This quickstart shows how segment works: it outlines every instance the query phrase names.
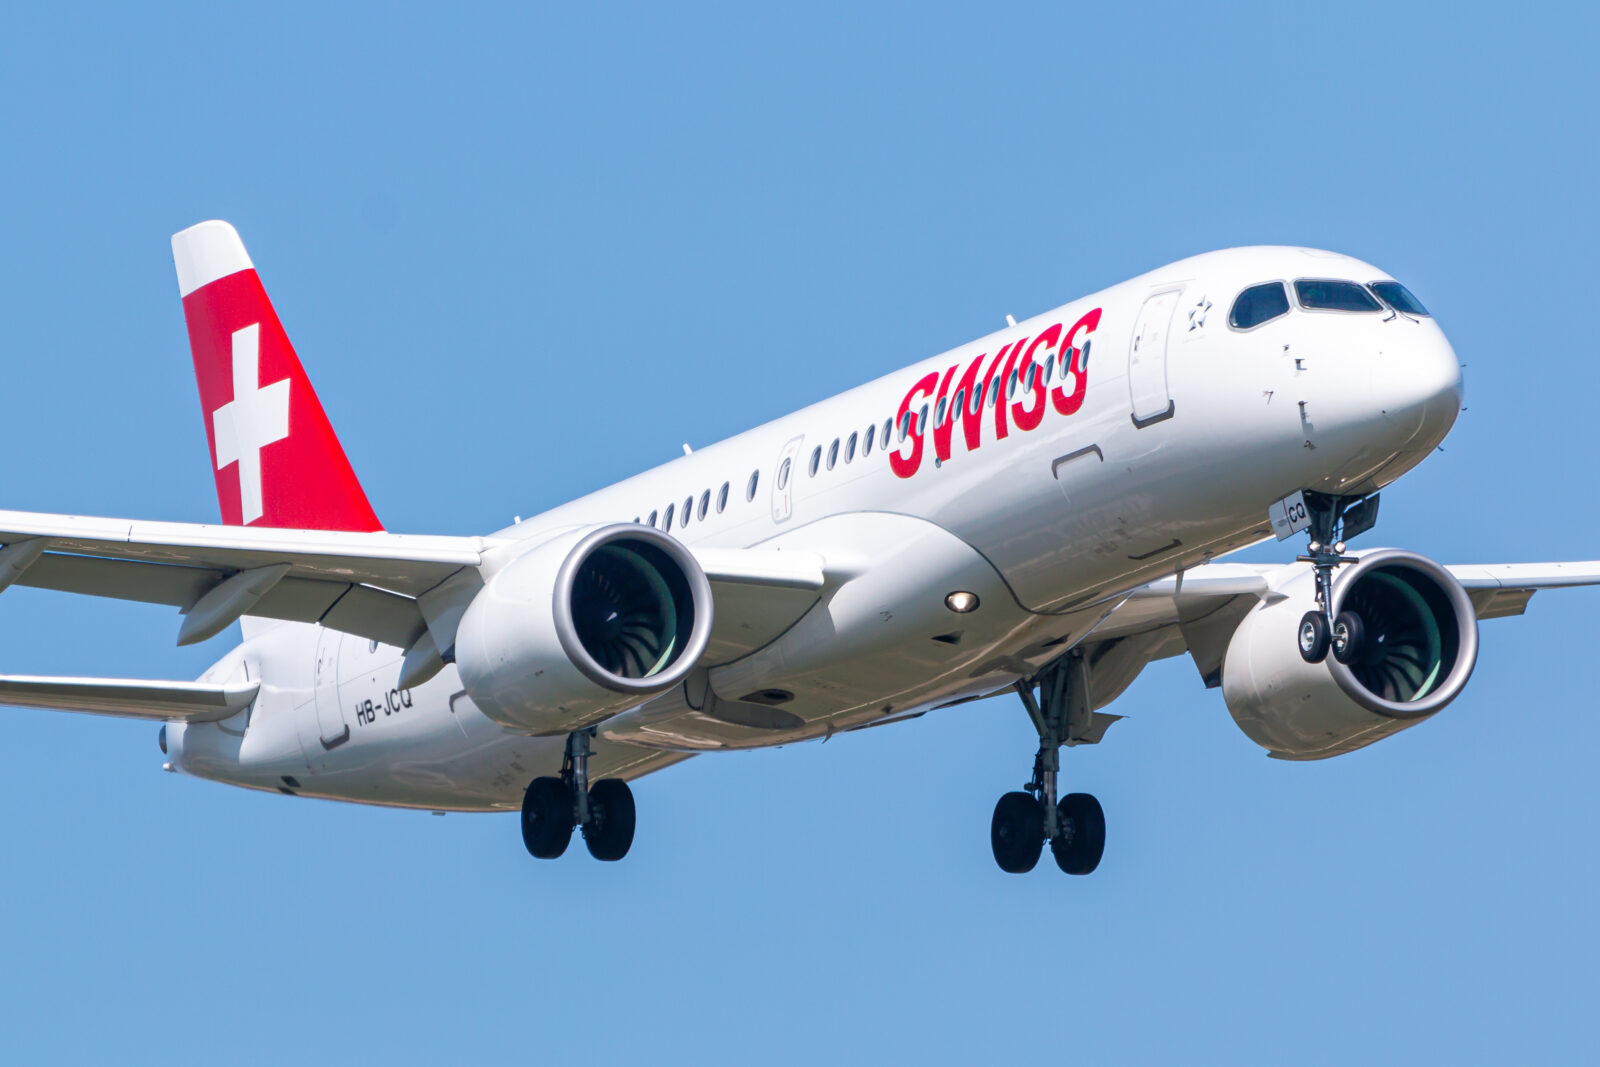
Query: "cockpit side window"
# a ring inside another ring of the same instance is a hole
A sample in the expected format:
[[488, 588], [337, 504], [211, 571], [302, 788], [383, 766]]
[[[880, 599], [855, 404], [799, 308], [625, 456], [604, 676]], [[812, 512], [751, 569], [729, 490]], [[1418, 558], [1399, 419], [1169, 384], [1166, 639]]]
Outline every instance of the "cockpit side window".
[[1401, 284], [1392, 280], [1371, 282], [1370, 288], [1384, 301], [1396, 310], [1406, 314], [1422, 317], [1430, 316], [1426, 310], [1409, 290]]
[[1362, 286], [1350, 281], [1323, 279], [1299, 279], [1294, 284], [1297, 298], [1301, 306], [1307, 309], [1353, 312], [1375, 312], [1383, 310], [1377, 300]]
[[1229, 315], [1229, 324], [1237, 329], [1250, 329], [1287, 313], [1291, 309], [1283, 283], [1272, 282], [1253, 286], [1243, 290], [1235, 300]]

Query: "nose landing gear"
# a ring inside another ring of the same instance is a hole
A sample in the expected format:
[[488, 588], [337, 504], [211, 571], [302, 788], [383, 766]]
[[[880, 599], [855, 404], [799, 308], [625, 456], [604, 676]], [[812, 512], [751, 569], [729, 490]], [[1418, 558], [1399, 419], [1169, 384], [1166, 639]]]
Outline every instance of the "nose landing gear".
[[636, 810], [630, 787], [622, 779], [603, 779], [590, 787], [587, 780], [593, 730], [582, 730], [569, 735], [560, 777], [536, 777], [525, 790], [521, 822], [524, 843], [530, 854], [539, 859], [556, 859], [566, 851], [574, 827], [581, 828], [590, 854], [601, 861], [619, 861], [629, 852], [634, 835]]
[[1088, 740], [1093, 718], [1089, 697], [1087, 669], [1081, 650], [1074, 650], [1042, 671], [1033, 682], [1019, 681], [1015, 687], [1040, 737], [1032, 778], [1023, 791], [1007, 793], [997, 803], [991, 823], [991, 845], [997, 864], [1008, 873], [1026, 873], [1035, 867], [1047, 841], [1059, 868], [1070, 875], [1086, 875], [1096, 869], [1102, 857], [1105, 839], [1105, 818], [1099, 802], [1089, 793], [1072, 793], [1057, 800], [1060, 747]]
[[1362, 618], [1351, 612], [1333, 613], [1333, 571], [1339, 564], [1357, 562], [1344, 554], [1347, 541], [1371, 529], [1377, 523], [1378, 495], [1362, 498], [1324, 494], [1307, 490], [1303, 495], [1310, 522], [1308, 552], [1296, 559], [1312, 564], [1315, 575], [1317, 608], [1303, 615], [1296, 636], [1301, 657], [1308, 663], [1322, 663], [1331, 650], [1339, 663], [1348, 664], [1358, 659], [1363, 649], [1364, 626]]

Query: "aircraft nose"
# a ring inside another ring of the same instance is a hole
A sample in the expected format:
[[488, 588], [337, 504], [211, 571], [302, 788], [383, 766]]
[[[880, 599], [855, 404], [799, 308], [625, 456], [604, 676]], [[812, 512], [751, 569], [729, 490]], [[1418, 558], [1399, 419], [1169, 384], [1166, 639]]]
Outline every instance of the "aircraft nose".
[[1407, 450], [1431, 449], [1442, 441], [1452, 427], [1461, 409], [1463, 386], [1460, 364], [1452, 346], [1432, 321], [1405, 325], [1415, 333], [1388, 350], [1376, 365], [1372, 390], [1386, 418], [1398, 429], [1409, 431], [1404, 446]]

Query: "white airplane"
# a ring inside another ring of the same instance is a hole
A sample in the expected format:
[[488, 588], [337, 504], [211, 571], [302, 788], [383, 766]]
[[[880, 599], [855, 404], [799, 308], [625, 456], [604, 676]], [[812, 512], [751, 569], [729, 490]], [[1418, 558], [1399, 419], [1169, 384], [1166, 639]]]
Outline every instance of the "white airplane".
[[[893, 722], [1012, 689], [1040, 737], [1030, 785], [999, 799], [990, 844], [1003, 870], [1032, 870], [1047, 843], [1062, 871], [1087, 875], [1102, 858], [1106, 820], [1090, 794], [1057, 795], [1060, 747], [1099, 743], [1118, 716], [1103, 711], [1151, 661], [1187, 652], [1245, 734], [1276, 758], [1311, 761], [1352, 751], [1430, 718], [1462, 693], [1477, 659], [1478, 620], [1519, 614], [1537, 589], [1600, 583], [1600, 562], [1446, 567], [1411, 551], [1346, 549], [1376, 522], [1378, 490], [1420, 463], [1450, 431], [1461, 405], [1461, 367], [1442, 331], [1409, 291], [1378, 268], [1341, 254], [1291, 247], [1246, 247], [1188, 258], [1050, 311], [484, 537], [413, 536], [383, 532], [233, 227], [211, 220], [172, 238], [224, 526], [0, 512], [0, 582], [176, 606], [179, 644], [204, 640], [240, 621], [244, 640], [195, 682], [0, 676], [0, 703], [160, 720], [166, 770], [291, 795], [444, 811], [520, 810], [525, 847], [537, 858], [561, 856], [577, 826], [595, 858], [620, 860], [635, 835], [631, 780], [699, 753], [785, 744]], [[1212, 562], [1235, 548], [1306, 533], [1306, 553], [1279, 567]]]

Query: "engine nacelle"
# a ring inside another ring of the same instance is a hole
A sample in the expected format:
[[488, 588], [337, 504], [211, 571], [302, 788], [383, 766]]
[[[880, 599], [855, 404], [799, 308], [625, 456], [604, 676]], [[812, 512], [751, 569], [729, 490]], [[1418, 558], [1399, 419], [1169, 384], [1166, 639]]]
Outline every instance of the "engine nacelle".
[[1462, 691], [1475, 665], [1478, 647], [1477, 617], [1465, 590], [1442, 566], [1420, 555], [1392, 549], [1373, 551], [1339, 570], [1333, 592], [1335, 610], [1359, 613], [1366, 628], [1360, 656], [1347, 666], [1330, 654], [1323, 663], [1309, 664], [1300, 655], [1296, 634], [1301, 615], [1314, 607], [1315, 585], [1311, 567], [1297, 568], [1275, 591], [1287, 596], [1252, 609], [1232, 636], [1223, 666], [1222, 686], [1229, 711], [1244, 733], [1276, 757], [1303, 760], [1324, 758], [1357, 749], [1408, 727], [1444, 708]]
[[486, 715], [508, 727], [538, 735], [564, 733], [597, 723], [677, 684], [699, 661], [709, 641], [713, 611], [710, 585], [696, 560], [680, 542], [655, 529], [633, 523], [576, 530], [532, 549], [501, 568], [471, 602], [458, 625], [455, 646], [456, 665], [469, 696]]

